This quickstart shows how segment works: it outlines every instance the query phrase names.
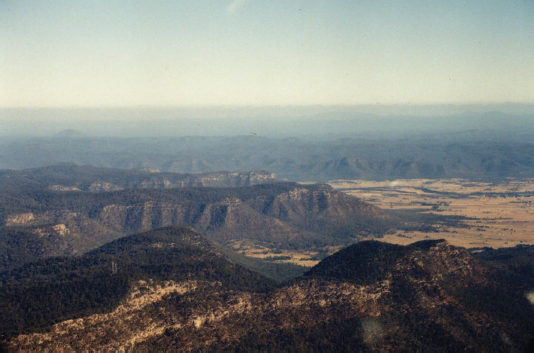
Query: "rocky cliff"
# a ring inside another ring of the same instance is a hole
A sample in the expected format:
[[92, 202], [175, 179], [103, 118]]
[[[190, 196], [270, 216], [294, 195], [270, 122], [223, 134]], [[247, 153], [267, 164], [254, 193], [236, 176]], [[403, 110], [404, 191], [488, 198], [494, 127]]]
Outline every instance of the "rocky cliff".
[[[370, 235], [379, 236], [398, 222], [383, 211], [357, 199], [335, 191], [328, 186], [316, 185], [304, 186], [293, 183], [275, 183], [239, 188], [180, 188], [164, 190], [136, 189], [102, 193], [37, 191], [33, 192], [6, 192], [0, 196], [0, 205], [4, 205], [3, 223], [6, 230], [31, 228], [34, 234], [46, 234], [49, 239], [61, 239], [67, 244], [63, 251], [52, 255], [70, 255], [76, 252], [82, 253], [125, 235], [172, 225], [190, 225], [207, 237], [223, 244], [244, 240], [261, 243], [265, 246], [273, 248], [302, 248], [318, 246], [349, 244], [361, 237]], [[57, 227], [45, 232], [43, 228], [61, 226], [61, 235]], [[7, 248], [2, 251], [9, 253], [18, 250]]]
[[46, 189], [58, 191], [81, 191], [100, 192], [115, 191], [124, 189], [139, 188], [161, 189], [187, 187], [241, 187], [283, 181], [276, 178], [275, 174], [264, 171], [236, 172], [219, 172], [188, 174], [165, 172], [144, 168], [131, 170], [111, 168], [99, 168], [88, 165], [82, 166], [64, 163], [52, 166], [25, 170], [21, 171], [9, 170], [0, 171], [0, 183], [5, 190]]

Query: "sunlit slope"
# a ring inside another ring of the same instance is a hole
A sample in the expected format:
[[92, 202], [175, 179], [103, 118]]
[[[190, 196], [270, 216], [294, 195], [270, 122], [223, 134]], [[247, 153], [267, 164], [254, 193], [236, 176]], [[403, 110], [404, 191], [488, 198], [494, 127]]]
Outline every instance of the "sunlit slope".
[[[12, 350], [33, 349], [238, 350], [329, 350], [343, 351], [368, 350], [436, 350], [527, 351], [534, 326], [533, 309], [527, 298], [531, 289], [519, 270], [479, 260], [464, 249], [452, 246], [442, 241], [425, 241], [406, 246], [367, 241], [350, 246], [327, 258], [302, 277], [275, 288], [264, 279], [227, 262], [221, 255], [213, 251], [201, 237], [187, 230], [169, 229], [124, 238], [82, 257], [83, 261], [95, 263], [84, 269], [98, 269], [95, 258], [107, 260], [104, 272], [87, 283], [92, 283], [102, 277], [113, 278], [129, 272], [120, 301], [97, 314], [84, 311], [79, 319], [63, 321], [48, 327], [47, 332], [12, 336], [4, 345]], [[86, 278], [81, 266], [69, 260], [55, 266], [29, 265], [23, 270], [13, 272], [21, 277], [11, 282], [24, 284], [24, 277], [56, 280], [64, 276]], [[88, 298], [93, 286], [89, 285], [71, 287]], [[58, 278], [51, 274], [50, 268], [60, 269]], [[109, 260], [117, 262], [118, 268], [115, 274]], [[515, 259], [514, 251], [505, 255]], [[107, 286], [112, 293], [121, 293]], [[53, 264], [50, 260], [39, 264]]]

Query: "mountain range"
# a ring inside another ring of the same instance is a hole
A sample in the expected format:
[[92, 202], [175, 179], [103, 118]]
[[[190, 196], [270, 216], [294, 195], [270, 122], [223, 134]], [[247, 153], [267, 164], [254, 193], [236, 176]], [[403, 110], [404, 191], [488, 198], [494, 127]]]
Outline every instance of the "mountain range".
[[[383, 210], [322, 184], [300, 184], [279, 179], [269, 172], [221, 172], [205, 174], [177, 174], [148, 168], [125, 170], [63, 164], [21, 171], [3, 170], [0, 177], [0, 251], [0, 348], [7, 351], [34, 350], [107, 350], [358, 351], [379, 350], [412, 351], [470, 350], [475, 351], [527, 351], [533, 347], [534, 317], [534, 245], [502, 249], [483, 248], [467, 250], [438, 239], [401, 246], [376, 241], [385, 233], [397, 230], [439, 231], [439, 224], [463, 222], [458, 217]], [[312, 268], [247, 257], [235, 251], [237, 243], [276, 254], [277, 250], [330, 254]]]
[[368, 134], [361, 132], [355, 136], [311, 136], [277, 137], [257, 135], [233, 136], [196, 136], [145, 138], [90, 137], [8, 138], [0, 142], [0, 168], [20, 170], [30, 168], [39, 168], [60, 163], [138, 170], [158, 170], [162, 172], [185, 173], [208, 173], [221, 171], [240, 172], [267, 170], [282, 178], [294, 181], [326, 181], [336, 179], [388, 180], [418, 178], [455, 178], [501, 180], [508, 177], [527, 178], [534, 176], [534, 151], [532, 125], [525, 121], [523, 126], [510, 131], [505, 128], [489, 134], [482, 127], [443, 133], [426, 134], [405, 132], [399, 136]]
[[114, 191], [134, 188], [157, 189], [164, 189], [186, 187], [239, 187], [278, 182], [283, 180], [277, 179], [275, 175], [264, 171], [254, 172], [219, 172], [192, 174], [161, 172], [157, 169], [145, 168], [133, 170], [127, 170], [115, 168], [98, 168], [90, 165], [80, 166], [70, 163], [61, 163], [56, 165], [24, 170], [0, 170], [0, 184], [3, 190], [29, 190], [46, 189], [60, 191], [84, 191], [97, 192]]
[[[421, 221], [406, 220], [348, 195], [333, 190], [330, 186], [321, 184], [305, 185], [277, 180], [267, 173], [218, 173], [206, 175], [175, 175], [171, 173], [159, 173], [111, 170], [60, 165], [53, 167], [27, 171], [6, 171], [2, 177], [8, 186], [0, 192], [0, 233], [2, 269], [14, 268], [25, 262], [52, 256], [79, 255], [123, 236], [172, 225], [189, 225], [210, 239], [229, 247], [237, 241], [273, 249], [319, 249], [326, 246], [344, 246], [364, 237], [379, 237], [391, 228], [412, 227], [432, 227]], [[197, 183], [226, 186], [242, 183], [251, 186], [233, 187], [165, 187], [165, 179], [174, 186], [185, 180]], [[111, 189], [134, 186], [133, 188], [111, 191], [95, 190], [94, 184], [111, 186]]]
[[[356, 243], [328, 257], [301, 277], [279, 284], [247, 269], [225, 256], [206, 239], [188, 227], [168, 227], [124, 237], [78, 257], [61, 257], [33, 262], [1, 274], [2, 342], [4, 350], [226, 350], [360, 351], [375, 350], [416, 351], [526, 351], [531, 348], [534, 325], [533, 305], [530, 301], [533, 283], [516, 267], [499, 263], [497, 254], [483, 250], [479, 256], [441, 240], [423, 241], [405, 247], [368, 240]], [[505, 253], [510, 259], [532, 260], [532, 247], [525, 246]]]

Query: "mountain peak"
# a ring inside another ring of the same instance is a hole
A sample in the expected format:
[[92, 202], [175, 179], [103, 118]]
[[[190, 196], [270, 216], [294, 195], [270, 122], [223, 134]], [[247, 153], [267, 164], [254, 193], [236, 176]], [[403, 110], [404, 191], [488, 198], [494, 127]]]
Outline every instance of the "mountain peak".
[[333, 277], [353, 281], [359, 284], [370, 284], [383, 279], [388, 275], [389, 271], [396, 261], [407, 254], [412, 250], [408, 247], [371, 240], [356, 243], [326, 258], [305, 274], [308, 276]]
[[55, 137], [66, 138], [80, 138], [87, 137], [85, 134], [77, 130], [73, 129], [65, 129], [55, 134]]

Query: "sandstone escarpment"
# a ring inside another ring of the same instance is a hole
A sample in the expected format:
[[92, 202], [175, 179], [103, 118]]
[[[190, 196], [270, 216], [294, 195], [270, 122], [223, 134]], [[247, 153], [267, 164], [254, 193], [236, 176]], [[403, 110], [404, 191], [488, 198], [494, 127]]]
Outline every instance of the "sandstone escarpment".
[[295, 188], [286, 193], [281, 194], [274, 197], [258, 197], [248, 201], [249, 205], [255, 209], [262, 212], [267, 215], [284, 220], [297, 221], [307, 218], [315, 218], [319, 217], [326, 218], [335, 217], [336, 219], [352, 217], [356, 212], [364, 217], [371, 216], [387, 219], [388, 217], [383, 211], [376, 207], [341, 193], [337, 192], [326, 186], [318, 190], [314, 189]]
[[87, 165], [79, 166], [72, 164], [60, 164], [58, 165], [21, 171], [9, 171], [0, 175], [0, 182], [8, 190], [26, 190], [47, 189], [57, 191], [75, 191], [104, 192], [135, 188], [162, 189], [193, 187], [243, 187], [261, 184], [267, 184], [283, 181], [276, 178], [275, 174], [263, 171], [239, 172], [217, 172], [188, 174], [164, 172], [149, 168], [133, 169], [135, 170], [107, 168], [99, 168]]
[[[303, 186], [292, 183], [279, 183], [240, 188], [178, 188], [162, 190], [134, 189], [99, 193], [39, 191], [23, 193], [11, 192], [4, 195], [3, 203], [17, 206], [5, 213], [3, 221], [6, 227], [24, 230], [28, 227], [39, 228], [64, 225], [70, 234], [57, 234], [65, 244], [60, 248], [70, 249], [68, 253], [63, 252], [59, 254], [46, 247], [36, 252], [42, 257], [83, 253], [122, 236], [173, 225], [188, 225], [217, 242], [228, 245], [243, 241], [258, 243], [270, 249], [291, 249], [347, 245], [364, 236], [379, 236], [394, 225], [390, 216], [379, 209], [355, 198], [337, 192], [326, 186]], [[11, 242], [5, 251], [20, 253], [29, 249], [18, 242]], [[44, 239], [42, 235], [34, 232], [36, 236]]]
[[[114, 237], [172, 225], [186, 224], [191, 226], [216, 240], [224, 242], [244, 239], [272, 241], [282, 245], [289, 240], [298, 239], [313, 241], [336, 234], [346, 239], [358, 237], [359, 232], [382, 231], [390, 226], [391, 218], [381, 210], [357, 199], [337, 192], [327, 187], [296, 187], [288, 188], [283, 184], [256, 189], [250, 188], [244, 192], [240, 189], [229, 189], [223, 192], [217, 189], [207, 196], [199, 189], [186, 189], [182, 192], [175, 189], [164, 195], [153, 195], [140, 190], [120, 191], [99, 196], [97, 202], [89, 195], [81, 193], [69, 197], [75, 207], [66, 208], [64, 203], [58, 202], [57, 210], [41, 212], [37, 211], [8, 214], [5, 219], [6, 226], [38, 226], [58, 224], [65, 224], [70, 230], [83, 234], [87, 231], [89, 238], [109, 241]], [[61, 201], [62, 197], [50, 195], [52, 201]]]
[[29, 212], [25, 213], [19, 213], [11, 214], [7, 215], [5, 221], [5, 225], [9, 227], [18, 226], [32, 226], [49, 224], [56, 223], [65, 223], [70, 221], [74, 219], [79, 216], [76, 212], [73, 212], [69, 210], [60, 210], [56, 211], [51, 211], [40, 213]]

